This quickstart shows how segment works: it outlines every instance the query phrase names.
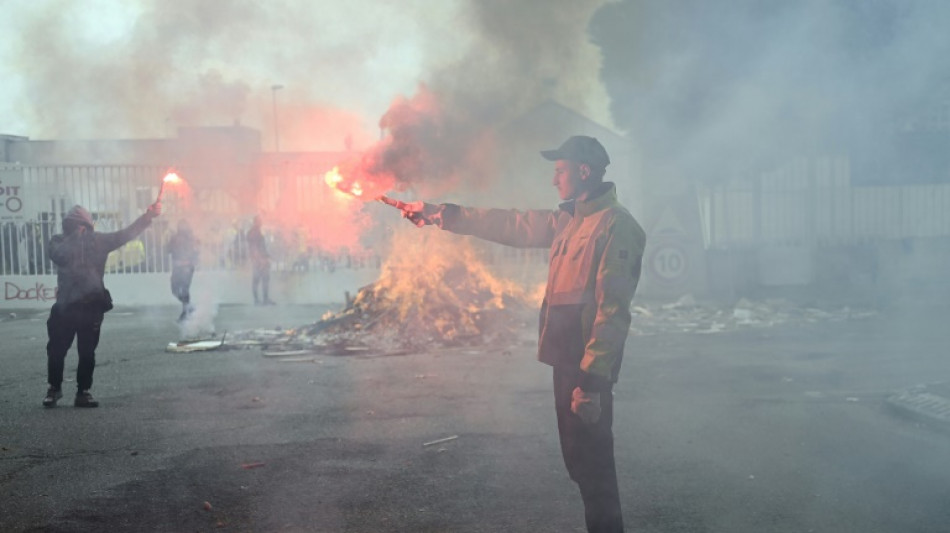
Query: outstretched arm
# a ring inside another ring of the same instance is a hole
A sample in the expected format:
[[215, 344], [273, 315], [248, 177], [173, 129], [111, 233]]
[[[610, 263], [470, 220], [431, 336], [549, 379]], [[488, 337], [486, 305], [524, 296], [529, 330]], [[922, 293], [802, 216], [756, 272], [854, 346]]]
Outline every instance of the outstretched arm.
[[556, 231], [558, 211], [549, 210], [532, 210], [522, 211], [514, 210], [470, 208], [452, 204], [432, 204], [421, 202], [413, 202], [404, 205], [402, 209], [404, 217], [420, 227], [431, 224], [454, 233], [473, 236], [505, 245], [522, 248], [546, 248], [552, 244]]

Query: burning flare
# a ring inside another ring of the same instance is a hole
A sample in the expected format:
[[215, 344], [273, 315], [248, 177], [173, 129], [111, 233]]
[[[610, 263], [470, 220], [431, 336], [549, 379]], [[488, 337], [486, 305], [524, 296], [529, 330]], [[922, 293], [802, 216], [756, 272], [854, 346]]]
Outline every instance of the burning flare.
[[352, 196], [358, 197], [362, 196], [363, 192], [362, 188], [358, 182], [346, 180], [340, 172], [339, 166], [335, 166], [325, 174], [325, 181], [331, 188]]
[[190, 186], [174, 169], [169, 169], [163, 176], [156, 201], [162, 203], [165, 190], [169, 190], [174, 193], [173, 198], [173, 205], [168, 213], [176, 213], [190, 208], [192, 197]]
[[183, 181], [177, 173], [173, 170], [169, 170], [165, 175], [162, 180], [158, 195], [157, 201], [161, 201], [163, 195], [164, 189], [166, 184], [170, 184], [175, 185], [182, 183]]
[[369, 201], [377, 198], [387, 191], [390, 187], [386, 180], [376, 179], [368, 175], [359, 176], [356, 165], [348, 165], [336, 166], [325, 174], [324, 178], [327, 185], [347, 195]]

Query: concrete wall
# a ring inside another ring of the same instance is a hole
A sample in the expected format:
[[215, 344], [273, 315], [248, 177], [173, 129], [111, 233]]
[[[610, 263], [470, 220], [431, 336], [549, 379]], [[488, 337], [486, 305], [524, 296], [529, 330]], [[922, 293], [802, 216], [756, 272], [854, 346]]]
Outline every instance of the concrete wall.
[[[276, 272], [271, 275], [271, 298], [279, 304], [339, 304], [341, 309], [345, 303], [345, 294], [347, 290], [352, 297], [362, 287], [375, 281], [380, 273], [376, 269], [338, 270], [334, 272]], [[105, 284], [112, 294], [116, 306], [154, 305], [159, 304], [178, 305], [177, 301], [170, 292], [170, 274], [154, 274], [146, 273], [105, 275]], [[197, 271], [192, 286], [192, 299], [196, 305], [209, 304], [252, 304], [251, 278], [249, 271]], [[56, 277], [51, 275], [13, 275], [0, 277], [4, 296], [0, 299], [0, 309], [40, 309], [50, 307], [55, 301]]]
[[5, 162], [15, 162], [17, 161], [11, 158], [11, 147], [16, 143], [29, 140], [27, 137], [11, 135], [0, 134], [0, 163]]
[[78, 165], [147, 165], [174, 166], [187, 165], [196, 166], [247, 165], [257, 160], [261, 151], [260, 131], [240, 126], [223, 127], [205, 127], [179, 128], [175, 138], [159, 139], [79, 140], [32, 140], [26, 137], [0, 135], [0, 161], [4, 161], [37, 166]]
[[168, 165], [170, 161], [174, 161], [175, 147], [176, 142], [172, 140], [37, 140], [24, 139], [9, 143], [7, 156], [8, 161], [28, 165], [40, 166], [61, 165], [141, 165], [145, 164]]

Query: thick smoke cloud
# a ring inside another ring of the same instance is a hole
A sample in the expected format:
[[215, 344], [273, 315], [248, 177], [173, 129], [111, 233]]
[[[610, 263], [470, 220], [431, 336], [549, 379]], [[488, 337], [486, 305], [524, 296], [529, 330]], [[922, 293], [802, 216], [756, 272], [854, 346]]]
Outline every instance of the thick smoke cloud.
[[[0, 46], [5, 81], [0, 116], [6, 132], [41, 138], [134, 138], [167, 136], [180, 126], [243, 124], [261, 129], [268, 145], [274, 126], [273, 102], [277, 99], [282, 150], [340, 150], [346, 145], [364, 148], [379, 140], [378, 121], [395, 97], [412, 98], [421, 82], [438, 96], [452, 124], [474, 119], [482, 124], [495, 124], [549, 96], [609, 123], [607, 94], [598, 82], [599, 51], [587, 41], [585, 25], [602, 1], [496, 2], [411, 0], [394, 4], [374, 2], [308, 2], [300, 0], [206, 2], [195, 0], [121, 2], [117, 0], [39, 0], [35, 2], [18, 1], [4, 6], [6, 43]], [[458, 132], [458, 141], [472, 140], [469, 132]], [[272, 85], [285, 87], [275, 94]]]
[[934, 117], [947, 116], [950, 45], [943, 22], [950, 18], [950, 3], [928, 0], [902, 0], [773, 2], [741, 0], [726, 3], [691, 0], [627, 0], [600, 10], [592, 22], [592, 37], [604, 49], [604, 79], [612, 98], [612, 110], [619, 126], [629, 131], [653, 162], [693, 179], [712, 180], [761, 171], [792, 156], [850, 154], [858, 179], [868, 179], [866, 172], [899, 172], [898, 160], [940, 157], [933, 151], [911, 157], [899, 152], [905, 132], [933, 128]]

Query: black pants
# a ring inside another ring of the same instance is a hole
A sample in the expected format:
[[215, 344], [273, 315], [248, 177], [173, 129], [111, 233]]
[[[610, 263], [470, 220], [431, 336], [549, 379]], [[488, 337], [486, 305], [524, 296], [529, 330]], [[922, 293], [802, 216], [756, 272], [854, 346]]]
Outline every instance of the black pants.
[[174, 266], [171, 275], [171, 290], [173, 294], [182, 304], [186, 305], [190, 303], [190, 287], [195, 269], [194, 265], [182, 265], [180, 266]]
[[602, 413], [597, 423], [587, 424], [571, 411], [572, 390], [578, 385], [579, 368], [554, 366], [554, 391], [560, 441], [563, 458], [570, 478], [578, 484], [585, 507], [585, 518], [588, 531], [592, 533], [615, 533], [623, 531], [623, 524], [614, 456], [614, 446], [612, 429], [613, 401], [612, 391], [600, 392]]
[[[269, 293], [269, 275], [270, 265], [266, 262], [254, 262], [252, 269], [252, 289], [255, 303], [266, 303], [270, 302]], [[262, 290], [262, 298], [258, 298], [258, 287], [260, 286]]]
[[63, 378], [65, 357], [75, 338], [77, 342], [78, 359], [77, 384], [78, 390], [88, 390], [92, 387], [95, 364], [95, 351], [99, 343], [101, 326], [104, 315], [101, 304], [73, 304], [66, 306], [54, 303], [47, 322], [48, 340], [47, 346], [48, 368], [48, 384], [54, 388], [61, 388]]

